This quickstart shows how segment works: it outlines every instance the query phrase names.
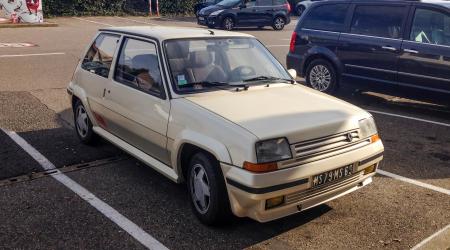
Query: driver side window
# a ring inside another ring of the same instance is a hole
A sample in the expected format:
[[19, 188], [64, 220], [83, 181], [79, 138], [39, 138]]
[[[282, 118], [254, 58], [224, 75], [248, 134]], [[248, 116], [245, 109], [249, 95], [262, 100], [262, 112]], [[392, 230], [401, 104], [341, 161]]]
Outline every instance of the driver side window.
[[103, 77], [108, 78], [114, 54], [116, 50], [120, 36], [116, 35], [108, 34], [100, 34], [95, 40], [88, 51], [83, 60], [81, 67], [85, 70]]
[[114, 80], [120, 83], [141, 91], [150, 94], [157, 96], [160, 96], [162, 91], [162, 80], [158, 57], [157, 49], [155, 44], [150, 42], [131, 38], [125, 38], [117, 62], [114, 76]]
[[416, 9], [413, 23], [411, 30], [410, 36], [410, 40], [421, 43], [424, 43], [450, 46], [450, 16], [445, 14], [441, 12], [428, 9], [423, 9], [419, 8]]

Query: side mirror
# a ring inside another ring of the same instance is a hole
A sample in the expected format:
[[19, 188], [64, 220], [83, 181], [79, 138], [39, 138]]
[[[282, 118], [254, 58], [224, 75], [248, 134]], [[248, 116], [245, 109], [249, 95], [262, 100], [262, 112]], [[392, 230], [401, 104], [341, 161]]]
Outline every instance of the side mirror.
[[294, 80], [297, 78], [297, 71], [294, 69], [289, 69], [288, 72], [292, 77]]

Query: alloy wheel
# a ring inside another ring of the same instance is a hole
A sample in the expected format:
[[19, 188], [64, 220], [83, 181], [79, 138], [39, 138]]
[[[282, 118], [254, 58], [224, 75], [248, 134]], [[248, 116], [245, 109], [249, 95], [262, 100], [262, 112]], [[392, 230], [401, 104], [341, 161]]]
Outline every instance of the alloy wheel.
[[191, 196], [193, 200], [196, 210], [201, 214], [207, 213], [210, 205], [210, 185], [209, 180], [204, 167], [200, 164], [195, 164], [191, 170], [190, 184]]
[[78, 132], [79, 135], [83, 138], [84, 138], [88, 135], [89, 123], [87, 114], [85, 108], [81, 105], [79, 105], [76, 110], [76, 128]]
[[275, 19], [274, 23], [274, 27], [278, 30], [280, 30], [284, 28], [285, 24], [285, 22], [283, 18], [279, 17]]
[[232, 30], [234, 26], [234, 22], [233, 19], [232, 19], [228, 17], [228, 19], [227, 17], [224, 21], [224, 28], [227, 30]]
[[305, 7], [304, 6], [300, 6], [297, 8], [297, 12], [298, 16], [301, 16], [305, 10]]
[[321, 91], [321, 92], [325, 91], [330, 87], [331, 81], [331, 74], [328, 68], [323, 65], [320, 65], [320, 64], [315, 66], [311, 69], [309, 78], [311, 86], [315, 89]]

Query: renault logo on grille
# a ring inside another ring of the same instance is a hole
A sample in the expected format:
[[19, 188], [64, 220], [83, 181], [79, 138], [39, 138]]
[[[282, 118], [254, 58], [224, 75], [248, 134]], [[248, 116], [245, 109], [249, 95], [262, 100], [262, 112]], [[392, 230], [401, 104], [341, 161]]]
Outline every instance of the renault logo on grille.
[[352, 134], [350, 133], [348, 133], [347, 136], [347, 140], [350, 142], [352, 142], [354, 138]]

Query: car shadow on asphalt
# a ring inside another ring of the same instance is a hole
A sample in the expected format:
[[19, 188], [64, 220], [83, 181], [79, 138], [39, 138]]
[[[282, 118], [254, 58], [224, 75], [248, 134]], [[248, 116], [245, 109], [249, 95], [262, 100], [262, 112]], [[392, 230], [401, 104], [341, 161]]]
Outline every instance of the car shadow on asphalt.
[[[268, 223], [260, 223], [248, 218], [232, 218], [227, 224], [220, 227], [209, 227], [202, 224], [192, 213], [185, 184], [176, 184], [135, 158], [131, 157], [123, 162], [79, 171], [71, 172], [69, 176], [131, 220], [172, 249], [195, 247], [213, 249], [245, 248], [270, 239], [298, 227], [306, 224], [332, 210], [329, 206], [323, 205], [283, 218]], [[124, 151], [102, 139], [94, 146], [87, 146], [80, 143], [73, 128], [66, 126], [59, 128], [18, 133], [57, 167], [91, 161], [119, 155], [127, 155]], [[70, 111], [66, 110], [55, 116], [58, 120], [69, 116]], [[194, 240], [202, 237], [200, 241]]]
[[363, 106], [366, 108], [373, 108], [377, 110], [388, 112], [394, 112], [409, 113], [415, 115], [423, 115], [430, 116], [434, 118], [444, 119], [450, 121], [450, 106], [445, 103], [426, 101], [405, 98], [403, 97], [391, 95], [360, 89], [356, 89], [349, 86], [342, 86], [335, 94], [336, 97], [358, 106]]
[[328, 205], [321, 205], [278, 220], [265, 223], [260, 223], [251, 219], [233, 217], [224, 225], [213, 227], [203, 225], [193, 214], [186, 185], [174, 183], [144, 164], [134, 159], [118, 164], [70, 173], [69, 176], [98, 197], [104, 200], [126, 217], [137, 224], [170, 249], [242, 249], [260, 243], [265, 244], [264, 241], [271, 240], [280, 235], [303, 225], [307, 224], [332, 210]]

